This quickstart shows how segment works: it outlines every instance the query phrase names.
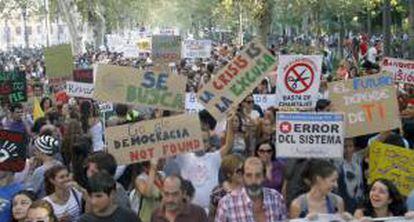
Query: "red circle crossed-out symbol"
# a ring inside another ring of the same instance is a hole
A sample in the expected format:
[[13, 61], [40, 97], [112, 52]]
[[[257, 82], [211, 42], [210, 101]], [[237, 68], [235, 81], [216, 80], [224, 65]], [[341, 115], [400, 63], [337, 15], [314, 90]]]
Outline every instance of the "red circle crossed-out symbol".
[[311, 88], [314, 78], [315, 73], [311, 66], [305, 63], [299, 62], [289, 67], [286, 73], [284, 81], [286, 88], [290, 91], [296, 94], [299, 94], [304, 92]]
[[280, 131], [283, 133], [289, 133], [292, 129], [292, 125], [288, 122], [282, 122], [279, 127]]

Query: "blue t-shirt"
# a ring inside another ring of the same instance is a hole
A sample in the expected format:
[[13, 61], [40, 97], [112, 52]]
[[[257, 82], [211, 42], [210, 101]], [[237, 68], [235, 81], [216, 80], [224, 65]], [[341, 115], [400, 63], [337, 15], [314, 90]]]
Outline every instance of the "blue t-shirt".
[[23, 189], [23, 184], [21, 183], [15, 183], [2, 187], [0, 187], [0, 221], [3, 222], [7, 222], [11, 221], [12, 217], [11, 210], [11, 206], [12, 198], [15, 194]]

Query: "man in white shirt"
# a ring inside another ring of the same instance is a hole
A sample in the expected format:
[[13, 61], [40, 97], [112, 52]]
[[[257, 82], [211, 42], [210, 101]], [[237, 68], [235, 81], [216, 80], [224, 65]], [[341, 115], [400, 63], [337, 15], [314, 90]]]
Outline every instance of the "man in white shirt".
[[[214, 187], [215, 187], [219, 184], [218, 177], [222, 157], [226, 155], [231, 148], [231, 145], [233, 141], [233, 132], [227, 127], [226, 143], [218, 150], [210, 152], [208, 148], [205, 150], [192, 153], [188, 153], [178, 156], [175, 160], [179, 167], [181, 176], [185, 179], [191, 181], [196, 190], [193, 203], [200, 206], [208, 211], [210, 198], [210, 194]], [[206, 147], [210, 147], [209, 143], [210, 133], [210, 127], [202, 119], [203, 140]]]

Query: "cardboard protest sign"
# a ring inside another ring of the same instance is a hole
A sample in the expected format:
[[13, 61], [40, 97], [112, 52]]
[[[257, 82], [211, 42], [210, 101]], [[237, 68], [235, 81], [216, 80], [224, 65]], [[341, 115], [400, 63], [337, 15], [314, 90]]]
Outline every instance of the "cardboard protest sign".
[[181, 54], [181, 38], [178, 36], [177, 36], [156, 35], [152, 37], [152, 59], [154, 63], [163, 64], [167, 64], [173, 62], [179, 61], [181, 57], [180, 52]]
[[258, 42], [253, 41], [248, 44], [243, 51], [217, 73], [214, 78], [205, 85], [197, 94], [198, 100], [210, 113], [218, 121], [222, 119], [233, 109], [237, 107], [240, 102], [259, 84], [269, 71], [273, 70], [276, 65], [276, 58], [271, 55], [265, 47], [264, 47]]
[[108, 112], [113, 111], [113, 104], [109, 102], [98, 102], [98, 104], [100, 112]]
[[67, 81], [66, 84], [66, 92], [68, 96], [74, 97], [89, 98], [93, 98], [94, 86], [93, 84], [79, 82]]
[[306, 158], [343, 158], [344, 135], [344, 131], [343, 123], [344, 119], [343, 114], [335, 113], [298, 113], [278, 112], [276, 116], [276, 153], [277, 157]]
[[396, 146], [387, 144], [384, 144], [377, 141], [374, 141], [369, 148], [369, 178], [368, 182], [371, 183], [375, 180], [379, 178], [383, 178], [391, 180], [396, 186], [403, 195], [407, 196], [414, 188], [414, 152], [411, 150]]
[[144, 39], [139, 39], [137, 42], [137, 46], [139, 51], [141, 52], [145, 51], [143, 52], [150, 52], [151, 50], [151, 42], [149, 38], [142, 38]]
[[403, 83], [414, 84], [414, 61], [410, 60], [395, 59], [395, 58], [386, 57], [382, 60], [381, 65], [381, 70], [386, 71], [387, 71], [393, 74], [395, 82], [399, 83]]
[[182, 114], [182, 115], [151, 120], [130, 124], [106, 128], [105, 137], [107, 141], [108, 150], [115, 158], [118, 164], [129, 164], [149, 160], [153, 158], [162, 158], [188, 152], [192, 152], [204, 149], [200, 122], [197, 115]]
[[47, 76], [49, 80], [49, 84], [53, 85], [57, 85], [62, 84], [67, 80], [71, 79], [74, 66], [74, 61], [72, 56], [72, 52], [70, 44], [66, 44], [60, 45], [45, 48], [44, 53], [46, 72]]
[[26, 160], [26, 140], [24, 134], [17, 132], [5, 130], [0, 130], [0, 171], [6, 171], [19, 172], [23, 170], [25, 166]]
[[185, 95], [185, 91], [187, 79], [185, 76], [179, 75], [171, 75], [164, 73], [145, 72], [134, 68], [109, 65], [98, 65], [95, 70], [95, 85], [94, 98], [101, 101], [108, 101], [118, 103], [144, 105], [150, 107], [176, 111], [184, 111]]
[[209, 58], [210, 56], [211, 51], [212, 47], [212, 43], [211, 40], [185, 40], [183, 43], [182, 54], [182, 58]]
[[277, 71], [277, 83], [276, 92], [278, 104], [276, 105], [280, 107], [311, 108], [315, 107], [318, 97], [318, 93], [320, 85], [322, 60], [322, 56], [312, 55], [281, 55], [279, 58], [279, 63]]
[[346, 137], [353, 137], [378, 132], [402, 127], [400, 118], [397, 98], [392, 75], [378, 74], [342, 81], [330, 83], [328, 85], [329, 93], [334, 109], [345, 113], [346, 117]]
[[267, 110], [269, 107], [273, 107], [276, 106], [277, 102], [277, 98], [275, 94], [253, 94], [254, 102], [255, 104], [260, 106], [263, 111]]
[[93, 83], [94, 81], [93, 73], [93, 69], [75, 69], [77, 70], [73, 70], [73, 81], [78, 82], [89, 83]]
[[26, 76], [24, 72], [16, 71], [13, 71], [9, 72], [1, 72], [0, 75], [0, 95], [1, 97], [5, 97], [7, 102], [14, 103], [23, 102], [27, 101], [27, 91]]
[[205, 108], [197, 101], [196, 93], [186, 93], [185, 103], [185, 107], [186, 113], [197, 113]]

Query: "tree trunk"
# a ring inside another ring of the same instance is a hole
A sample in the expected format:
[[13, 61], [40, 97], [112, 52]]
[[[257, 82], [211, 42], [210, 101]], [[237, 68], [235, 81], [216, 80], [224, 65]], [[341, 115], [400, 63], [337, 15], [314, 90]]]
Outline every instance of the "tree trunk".
[[384, 55], [390, 55], [391, 39], [391, 5], [390, 0], [384, 0], [383, 15], [383, 26], [384, 44]]
[[340, 58], [343, 58], [344, 56], [344, 46], [343, 41], [345, 38], [345, 27], [344, 23], [343, 18], [341, 15], [339, 18], [339, 23], [340, 27], [339, 32], [339, 48]]
[[23, 27], [23, 35], [25, 44], [25, 48], [29, 48], [29, 40], [27, 26], [27, 9], [26, 5], [23, 5], [21, 10], [22, 10]]
[[239, 25], [238, 29], [239, 27], [238, 34], [238, 43], [241, 45], [243, 45], [243, 14], [241, 1], [239, 1], [238, 4], [239, 20]]
[[259, 18], [259, 31], [262, 44], [266, 47], [267, 47], [268, 36], [269, 34], [270, 29], [272, 12], [273, 8], [273, 1], [271, 0], [263, 0], [264, 8], [262, 13]]
[[410, 59], [414, 59], [414, 0], [410, 0], [408, 1], [409, 7], [409, 43], [409, 57]]
[[76, 11], [74, 8], [70, 8], [71, 5], [75, 7], [75, 2], [72, 0], [58, 0], [58, 5], [60, 12], [62, 12], [64, 20], [68, 27], [71, 38], [72, 48], [72, 52], [76, 54], [81, 54], [84, 48], [81, 35], [80, 36], [79, 24], [79, 20], [76, 16]]
[[371, 12], [369, 7], [367, 6], [367, 31], [368, 36], [371, 36], [372, 32], [372, 17]]

